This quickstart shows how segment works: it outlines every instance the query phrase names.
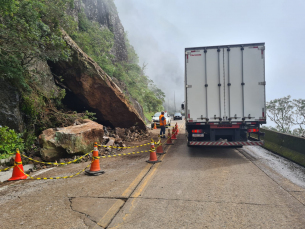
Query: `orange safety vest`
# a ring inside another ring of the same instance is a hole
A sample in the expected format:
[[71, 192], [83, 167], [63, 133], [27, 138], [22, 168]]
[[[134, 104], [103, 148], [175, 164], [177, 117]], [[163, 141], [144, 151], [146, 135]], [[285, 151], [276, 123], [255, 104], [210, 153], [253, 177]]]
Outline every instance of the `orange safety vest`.
[[[165, 119], [164, 115], [161, 114], [159, 117], [160, 126], [166, 126], [166, 117]], [[162, 119], [161, 121], [162, 117], [164, 117], [164, 122]]]

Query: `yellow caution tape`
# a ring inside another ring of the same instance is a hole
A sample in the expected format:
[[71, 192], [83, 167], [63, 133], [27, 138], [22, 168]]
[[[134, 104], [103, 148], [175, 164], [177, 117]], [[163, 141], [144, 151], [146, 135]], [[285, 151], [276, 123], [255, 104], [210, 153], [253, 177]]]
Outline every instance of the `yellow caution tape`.
[[100, 158], [107, 158], [120, 156], [124, 156], [129, 155], [142, 153], [146, 152], [150, 152], [150, 150], [144, 150], [146, 151], [133, 152], [129, 153], [125, 153], [113, 155], [100, 156]]
[[65, 163], [60, 163], [46, 162], [38, 161], [26, 156], [26, 155], [20, 153], [21, 155], [22, 156], [32, 161], [43, 164], [54, 165], [67, 165], [75, 162], [82, 159], [84, 157], [90, 154], [92, 151], [91, 152], [84, 155], [72, 161]]
[[28, 174], [27, 174], [19, 168], [19, 166], [16, 167], [24, 174], [28, 177], [32, 179], [39, 180], [58, 179], [62, 179], [71, 178], [76, 176], [80, 174], [86, 170], [91, 164], [94, 160], [91, 160], [93, 161], [89, 164], [82, 170], [75, 174], [69, 176], [59, 177], [49, 177], [39, 178], [35, 178], [31, 176]]
[[[156, 149], [150, 149], [152, 150], [138, 151], [139, 152], [124, 153], [120, 154], [103, 156], [97, 157], [93, 157], [91, 163], [91, 164], [89, 164], [82, 170], [75, 174], [69, 176], [61, 177], [51, 177], [39, 178], [35, 178], [26, 173], [19, 168], [18, 164], [22, 164], [20, 163], [15, 163], [15, 165], [11, 167], [6, 168], [0, 171], [5, 171], [16, 166], [20, 171], [28, 177], [32, 179], [40, 180], [55, 179], [62, 179], [71, 178], [76, 176], [83, 172], [91, 165], [94, 160], [96, 160], [100, 158], [107, 158], [120, 156], [124, 156], [129, 155], [142, 153], [147, 152], [151, 152], [155, 150]], [[81, 159], [86, 156], [89, 155], [89, 152], [81, 157], [67, 163], [59, 163], [43, 162], [35, 160], [26, 156], [22, 154], [21, 155], [26, 158], [35, 162], [46, 164], [61, 165], [65, 165], [70, 164], [76, 161]], [[150, 145], [150, 143], [149, 143], [138, 146], [130, 147], [109, 147], [111, 148], [123, 148], [127, 149], [130, 148], [134, 148], [142, 146]], [[160, 146], [164, 144], [172, 136], [169, 136], [162, 144], [160, 138], [158, 142], [154, 142]], [[99, 145], [97, 146], [108, 147], [110, 146]]]
[[14, 167], [16, 165], [9, 167], [8, 167], [4, 169], [0, 170], [0, 172], [9, 170], [10, 169]]
[[126, 147], [122, 147], [110, 146], [102, 145], [98, 145], [99, 147], [110, 148], [126, 149], [136, 148], [144, 146], [150, 145], [150, 143], [145, 143], [147, 144], [138, 145], [140, 146]]

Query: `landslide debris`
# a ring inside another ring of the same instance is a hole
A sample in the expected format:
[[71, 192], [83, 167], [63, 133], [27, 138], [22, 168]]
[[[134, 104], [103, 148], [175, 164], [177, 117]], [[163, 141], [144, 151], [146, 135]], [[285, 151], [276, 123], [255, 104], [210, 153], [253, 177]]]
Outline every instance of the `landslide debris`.
[[[96, 142], [99, 144], [103, 145], [119, 147], [126, 147], [127, 143], [128, 142], [140, 141], [151, 137], [147, 130], [143, 130], [136, 126], [133, 126], [129, 128], [118, 128], [112, 129], [111, 127], [107, 127], [90, 120], [87, 119], [78, 121], [72, 126], [60, 128], [51, 128], [44, 131], [42, 133], [39, 137], [39, 142], [41, 146], [40, 154], [43, 160], [48, 161], [60, 160], [65, 157], [71, 157], [79, 155], [83, 155], [89, 152], [93, 149], [93, 143]], [[122, 150], [122, 149], [105, 148], [101, 146], [100, 151], [101, 156], [115, 153]]]

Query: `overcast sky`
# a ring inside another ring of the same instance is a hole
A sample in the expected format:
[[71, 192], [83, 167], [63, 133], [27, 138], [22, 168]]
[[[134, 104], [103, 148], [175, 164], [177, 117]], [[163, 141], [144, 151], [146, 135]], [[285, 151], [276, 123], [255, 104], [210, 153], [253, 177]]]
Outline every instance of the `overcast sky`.
[[121, 21], [128, 34], [130, 42], [134, 47], [140, 59], [140, 66], [144, 62], [148, 64], [146, 74], [166, 93], [167, 99], [173, 102], [174, 90], [176, 94], [176, 102], [178, 107], [184, 100], [184, 48], [189, 47], [250, 43], [265, 42], [266, 50], [266, 101], [290, 95], [294, 98], [305, 98], [305, 11], [305, 0], [299, 0], [254, 0], [152, 0], [115, 0]]

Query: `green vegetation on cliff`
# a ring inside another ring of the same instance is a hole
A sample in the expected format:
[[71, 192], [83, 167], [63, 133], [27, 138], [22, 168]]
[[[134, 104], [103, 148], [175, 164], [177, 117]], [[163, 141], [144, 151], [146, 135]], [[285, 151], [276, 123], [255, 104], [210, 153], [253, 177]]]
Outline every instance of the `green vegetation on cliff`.
[[[42, 130], [47, 128], [72, 124], [75, 119], [85, 117], [92, 116], [92, 113], [76, 114], [72, 111], [63, 110], [61, 100], [65, 95], [65, 91], [58, 88], [53, 91], [43, 90], [49, 86], [43, 85], [45, 78], [46, 72], [37, 72], [33, 66], [39, 62], [46, 63], [47, 60], [55, 61], [68, 59], [70, 54], [70, 50], [62, 38], [61, 27], [70, 28], [71, 18], [66, 13], [66, 8], [74, 2], [70, 0], [0, 0], [0, 78], [8, 82], [16, 87], [22, 96], [22, 101], [20, 109], [25, 116], [28, 131], [19, 136], [23, 138], [26, 147], [32, 144], [37, 134]], [[14, 135], [7, 133], [7, 140], [12, 140]], [[4, 143], [3, 147], [7, 148], [10, 144]], [[1, 136], [2, 137], [6, 131], [2, 131]], [[0, 124], [5, 125], [5, 123]]]
[[[63, 28], [82, 49], [86, 53], [95, 60], [108, 75], [122, 82], [129, 94], [143, 106], [145, 112], [152, 112], [161, 110], [165, 95], [144, 73], [144, 67], [138, 66], [138, 56], [125, 35], [125, 41], [128, 54], [128, 61], [117, 62], [111, 51], [114, 45], [114, 35], [106, 26], [102, 26], [96, 22], [89, 21], [83, 12], [73, 11], [74, 0], [0, 0], [0, 78], [8, 81], [17, 88], [22, 97], [22, 104], [20, 108], [25, 115], [29, 131], [22, 135], [26, 143], [27, 139], [31, 139], [29, 146], [34, 138], [41, 130], [52, 127], [71, 125], [75, 119], [88, 117], [92, 118], [93, 113], [78, 114], [65, 108], [61, 102], [65, 95], [65, 89], [44, 90], [43, 86], [46, 73], [37, 71], [33, 66], [38, 62], [45, 63], [49, 61], [56, 62], [60, 60], [70, 60], [70, 50], [62, 37], [61, 28]], [[70, 16], [66, 13], [72, 11], [79, 15]], [[112, 5], [113, 0], [109, 0]], [[73, 19], [77, 16], [78, 20]]]
[[29, 85], [33, 80], [28, 75], [28, 70], [34, 59], [49, 60], [56, 61], [60, 59], [67, 59], [69, 56], [69, 50], [61, 36], [60, 25], [65, 24], [67, 17], [65, 13], [65, 7], [69, 0], [19, 0], [21, 1], [13, 0], [8, 1], [2, 0], [0, 6], [0, 77], [11, 80], [17, 86], [29, 89]]
[[[1, 0], [0, 9], [0, 77], [8, 80], [18, 88], [22, 94], [28, 106], [24, 109], [26, 113], [38, 121], [41, 120], [37, 116], [43, 112], [44, 108], [52, 103], [60, 105], [60, 100], [64, 97], [64, 92], [60, 92], [56, 93], [52, 96], [46, 94], [40, 87], [39, 83], [44, 73], [32, 72], [31, 67], [35, 61], [41, 60], [43, 61], [50, 60], [55, 62], [59, 60], [68, 60], [70, 52], [61, 35], [60, 28], [64, 28], [68, 33], [82, 49], [85, 52], [96, 61], [109, 76], [114, 77], [124, 83], [131, 96], [137, 100], [143, 107], [145, 112], [149, 112], [161, 110], [165, 95], [144, 73], [144, 69], [138, 65], [138, 56], [126, 37], [125, 41], [128, 54], [128, 61], [122, 62], [115, 62], [115, 57], [111, 54], [111, 50], [114, 44], [114, 34], [106, 27], [101, 25], [96, 22], [89, 21], [83, 12], [78, 12], [78, 22], [74, 21], [72, 16], [67, 15], [67, 8], [73, 8], [74, 0]], [[110, 0], [110, 2], [114, 7], [114, 2]]]

